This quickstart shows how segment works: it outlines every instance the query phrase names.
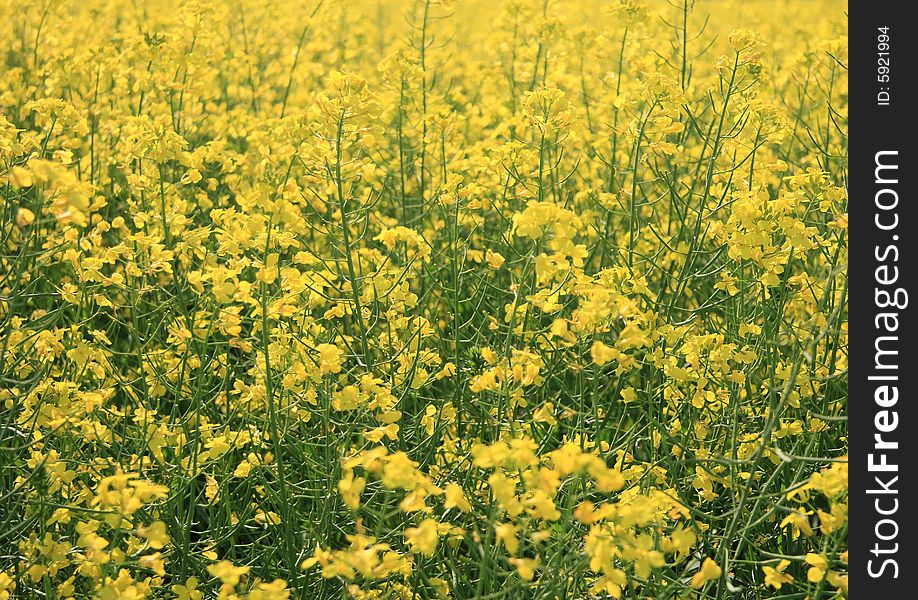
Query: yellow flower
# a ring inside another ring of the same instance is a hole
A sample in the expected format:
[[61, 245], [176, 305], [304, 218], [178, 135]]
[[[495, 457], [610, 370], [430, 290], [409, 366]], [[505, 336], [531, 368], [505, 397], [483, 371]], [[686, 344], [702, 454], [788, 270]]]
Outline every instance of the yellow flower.
[[201, 181], [202, 177], [201, 173], [197, 169], [193, 168], [187, 171], [181, 178], [181, 183], [187, 185], [194, 184]]
[[366, 479], [362, 477], [355, 477], [353, 471], [347, 469], [338, 484], [338, 488], [347, 506], [355, 511], [360, 505], [360, 496], [364, 489], [366, 484]]
[[807, 580], [813, 583], [817, 583], [825, 577], [829, 567], [829, 563], [828, 559], [825, 555], [813, 553], [806, 553], [805, 562], [810, 565], [811, 565], [807, 573]]
[[232, 587], [238, 585], [242, 577], [249, 573], [251, 567], [245, 566], [235, 566], [230, 561], [224, 560], [208, 566], [207, 569], [211, 576], [220, 579], [223, 584]]
[[161, 521], [155, 521], [148, 527], [140, 527], [138, 530], [138, 535], [146, 540], [150, 547], [154, 549], [163, 549], [170, 541], [170, 537], [167, 532], [167, 528], [165, 523]]
[[510, 523], [500, 523], [495, 525], [495, 531], [497, 539], [503, 544], [509, 554], [514, 555], [516, 554], [519, 548], [518, 527]]
[[501, 268], [505, 262], [505, 258], [499, 253], [493, 251], [489, 249], [486, 253], [485, 257], [486, 261], [491, 268], [496, 270]]
[[16, 585], [15, 580], [6, 572], [0, 572], [0, 600], [10, 600], [12, 592], [16, 590]]
[[438, 598], [444, 599], [449, 597], [450, 590], [448, 582], [442, 578], [438, 577], [432, 577], [429, 581], [436, 593]]
[[550, 402], [546, 402], [536, 409], [533, 414], [533, 422], [540, 423], [544, 423], [551, 426], [556, 426], [558, 423], [554, 415], [554, 404]]
[[535, 558], [512, 558], [508, 561], [516, 568], [521, 579], [528, 581], [532, 580], [541, 563], [540, 559], [537, 557]]
[[618, 359], [621, 354], [617, 349], [610, 347], [599, 341], [594, 341], [591, 347], [591, 355], [593, 362], [600, 366], [603, 366], [609, 362]]
[[452, 483], [448, 483], [445, 488], [445, 500], [444, 504], [445, 508], [456, 508], [462, 512], [469, 512], [472, 508], [470, 503], [466, 497], [463, 490], [458, 484]]
[[25, 188], [33, 185], [33, 178], [31, 172], [24, 168], [16, 166], [12, 168], [11, 173], [12, 180], [14, 185], [19, 188]]
[[264, 582], [257, 583], [249, 593], [248, 600], [286, 600], [290, 597], [291, 593], [287, 588], [287, 582], [281, 579], [276, 579], [270, 583]]
[[439, 523], [433, 519], [427, 518], [422, 521], [417, 528], [409, 528], [405, 530], [405, 539], [415, 552], [416, 551], [428, 556], [432, 556], [436, 549], [439, 537], [438, 530]]
[[790, 575], [783, 572], [790, 565], [790, 561], [783, 559], [774, 567], [768, 566], [763, 566], [763, 570], [765, 574], [765, 583], [771, 586], [776, 590], [781, 588], [783, 584], [787, 584], [792, 583], [795, 579]]
[[814, 532], [809, 523], [809, 515], [812, 511], [794, 511], [789, 514], [781, 521], [780, 526], [783, 529], [790, 525], [792, 529], [792, 537], [795, 539], [799, 537], [801, 533], [807, 537], [813, 536]]
[[341, 371], [344, 358], [344, 352], [332, 344], [323, 343], [316, 346], [319, 356], [319, 366], [321, 374], [333, 373], [337, 373]]
[[33, 212], [29, 209], [24, 207], [20, 207], [17, 211], [15, 222], [20, 227], [25, 227], [32, 224], [35, 220], [35, 216]]
[[702, 588], [707, 582], [720, 578], [722, 574], [722, 569], [715, 561], [708, 557], [706, 557], [698, 571], [693, 576], [690, 583], [693, 588], [698, 589]]
[[176, 594], [178, 600], [201, 600], [203, 593], [197, 589], [198, 581], [196, 577], [189, 577], [186, 581], [184, 585], [172, 585], [172, 592]]

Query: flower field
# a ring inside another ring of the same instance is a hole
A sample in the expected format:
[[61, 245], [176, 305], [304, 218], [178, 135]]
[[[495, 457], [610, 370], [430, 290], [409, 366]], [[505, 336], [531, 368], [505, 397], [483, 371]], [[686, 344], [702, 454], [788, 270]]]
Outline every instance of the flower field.
[[564, 599], [847, 598], [847, 3], [839, 0], [456, 0], [201, 0], [0, 0], [0, 545], [0, 599]]

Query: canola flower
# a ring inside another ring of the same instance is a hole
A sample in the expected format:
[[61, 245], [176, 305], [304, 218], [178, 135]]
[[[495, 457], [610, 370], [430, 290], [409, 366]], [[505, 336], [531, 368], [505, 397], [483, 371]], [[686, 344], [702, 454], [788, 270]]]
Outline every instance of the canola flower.
[[844, 1], [586, 0], [122, 1], [0, 1], [0, 257], [0, 598], [284, 600], [288, 598], [847, 598], [847, 45]]

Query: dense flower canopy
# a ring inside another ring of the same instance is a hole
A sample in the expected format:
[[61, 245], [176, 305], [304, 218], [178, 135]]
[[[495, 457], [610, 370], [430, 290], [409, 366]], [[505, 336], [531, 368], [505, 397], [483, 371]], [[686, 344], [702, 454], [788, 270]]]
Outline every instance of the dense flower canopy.
[[0, 442], [0, 600], [8, 598], [559, 598], [847, 598], [847, 4], [841, 1], [423, 0], [0, 1]]

